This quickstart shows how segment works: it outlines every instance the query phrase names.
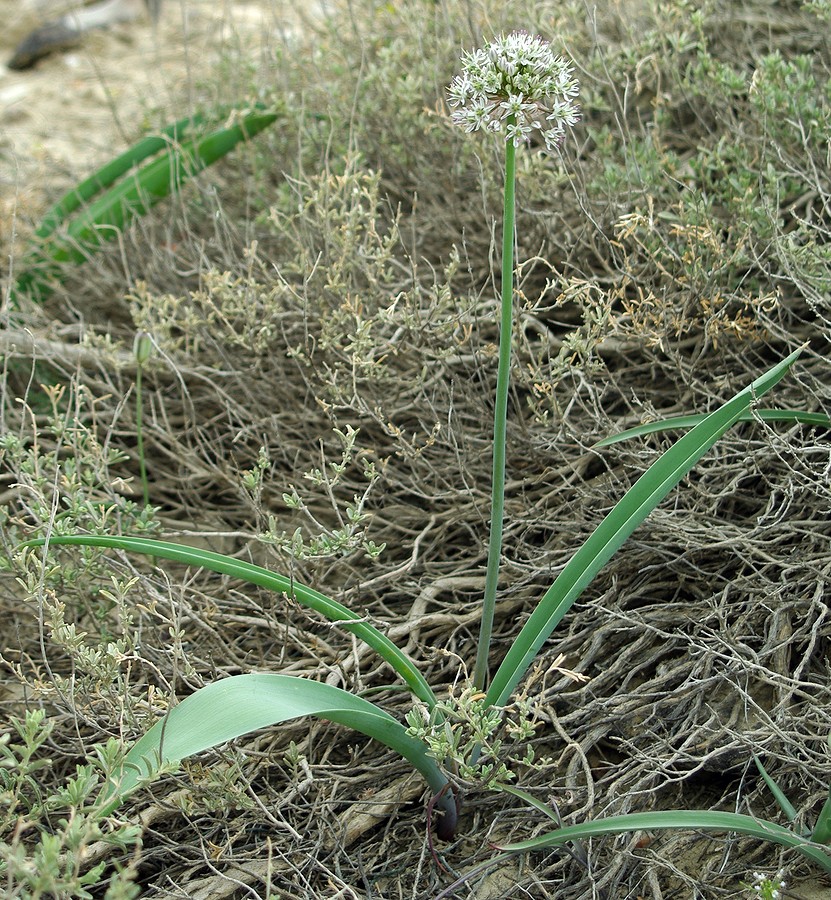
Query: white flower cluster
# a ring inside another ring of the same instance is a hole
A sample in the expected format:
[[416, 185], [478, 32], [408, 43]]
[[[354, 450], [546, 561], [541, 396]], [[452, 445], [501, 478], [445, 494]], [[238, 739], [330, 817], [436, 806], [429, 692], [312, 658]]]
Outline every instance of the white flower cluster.
[[758, 896], [763, 900], [779, 900], [782, 896], [781, 892], [778, 888], [786, 888], [786, 883], [783, 877], [784, 873], [781, 869], [772, 878], [761, 872], [753, 872], [753, 885], [747, 885], [748, 889], [755, 891]]
[[452, 121], [469, 132], [481, 129], [505, 134], [505, 139], [517, 146], [527, 141], [534, 130], [539, 130], [548, 148], [553, 149], [561, 142], [567, 126], [573, 126], [579, 119], [579, 110], [575, 102], [580, 89], [572, 69], [563, 58], [555, 54], [547, 41], [523, 31], [497, 37], [487, 47], [462, 54], [463, 71], [449, 85], [448, 102], [453, 108]]

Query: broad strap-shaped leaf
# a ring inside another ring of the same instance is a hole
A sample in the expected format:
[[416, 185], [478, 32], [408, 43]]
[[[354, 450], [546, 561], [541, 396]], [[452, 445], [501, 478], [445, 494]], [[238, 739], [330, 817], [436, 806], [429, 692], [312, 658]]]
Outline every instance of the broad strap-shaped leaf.
[[830, 786], [828, 795], [818, 817], [811, 835], [811, 839], [818, 843], [827, 844], [831, 844], [831, 788]]
[[499, 847], [504, 852], [526, 852], [544, 849], [575, 841], [642, 830], [647, 831], [661, 831], [682, 829], [739, 833], [794, 849], [815, 863], [826, 872], [831, 873], [831, 856], [822, 849], [812, 845], [805, 838], [777, 824], [742, 814], [716, 811], [664, 811], [658, 812], [635, 813], [595, 820], [554, 830], [529, 840]]
[[754, 401], [765, 394], [781, 380], [801, 352], [801, 347], [743, 390], [682, 437], [654, 463], [628, 491], [575, 554], [540, 601], [518, 635], [498, 670], [487, 693], [487, 702], [493, 705], [504, 705], [547, 639], [582, 592], [602, 567], [635, 529]]
[[[331, 598], [288, 577], [274, 573], [260, 566], [211, 551], [149, 538], [96, 535], [63, 535], [50, 537], [48, 543], [103, 547], [165, 559], [217, 572], [280, 593], [313, 610], [358, 637], [375, 650], [407, 684], [415, 695], [431, 708], [437, 703], [434, 693], [411, 659], [377, 628], [363, 621], [361, 616]], [[28, 542], [26, 546], [42, 546], [46, 542], [42, 539]]]
[[135, 166], [162, 150], [183, 139], [187, 133], [204, 122], [204, 114], [197, 114], [179, 120], [164, 128], [159, 133], [145, 136], [124, 152], [66, 193], [62, 198], [47, 211], [34, 234], [37, 238], [46, 239], [67, 217], [111, 185]]
[[379, 741], [408, 760], [426, 780], [445, 815], [438, 826], [439, 834], [451, 834], [455, 827], [455, 802], [447, 780], [423, 743], [407, 734], [405, 727], [388, 713], [368, 701], [333, 686], [290, 676], [264, 673], [228, 677], [201, 688], [170, 709], [128, 752], [120, 770], [114, 773], [106, 788], [103, 800], [109, 813], [144, 780], [154, 775], [160, 765], [175, 764], [190, 756], [225, 743], [253, 731], [303, 716], [313, 716], [346, 726]]
[[[595, 449], [601, 448], [633, 438], [676, 429], [689, 429], [704, 421], [706, 414], [697, 414], [672, 417], [636, 426], [601, 440], [593, 445]], [[796, 410], [770, 409], [766, 408], [743, 412], [736, 421], [754, 421], [759, 419], [769, 422], [796, 423], [822, 427], [831, 427], [831, 418], [821, 413], [813, 413]]]
[[160, 158], [149, 163], [93, 201], [68, 227], [67, 239], [49, 254], [56, 261], [70, 260], [83, 261], [88, 250], [97, 244], [113, 239], [132, 218], [142, 215], [158, 202], [178, 190], [191, 177], [226, 155], [243, 139], [249, 139], [277, 120], [277, 113], [257, 113], [246, 115], [238, 124], [215, 131], [204, 137], [172, 145]]
[[[14, 290], [35, 292], [42, 299], [51, 291], [47, 282], [61, 262], [83, 262], [96, 247], [117, 237], [129, 222], [145, 213], [157, 203], [178, 190], [190, 178], [226, 155], [241, 141], [250, 139], [277, 120], [278, 112], [257, 110], [241, 114], [235, 124], [214, 131], [208, 135], [179, 142], [161, 141], [166, 149], [158, 158], [147, 163], [93, 199], [57, 234], [55, 215], [65, 216], [82, 206], [69, 194], [51, 210], [40, 229], [45, 235], [23, 261], [24, 269], [17, 280]], [[127, 163], [130, 158], [141, 158], [156, 146], [159, 139], [151, 137], [141, 141], [137, 152], [129, 151], [111, 164], [113, 169], [84, 183], [84, 192], [91, 197], [98, 193], [97, 182], [113, 181], [128, 168]], [[184, 134], [189, 126], [187, 119], [170, 126], [170, 130], [181, 129]]]

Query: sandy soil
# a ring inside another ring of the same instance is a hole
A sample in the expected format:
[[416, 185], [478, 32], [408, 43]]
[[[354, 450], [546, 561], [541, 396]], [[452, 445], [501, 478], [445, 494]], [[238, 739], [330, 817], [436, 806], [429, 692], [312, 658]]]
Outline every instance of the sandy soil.
[[0, 0], [0, 20], [8, 26], [0, 30], [0, 244], [6, 246], [13, 226], [23, 231], [64, 190], [131, 144], [143, 127], [179, 118], [199, 103], [200, 80], [228, 48], [240, 48], [244, 55], [259, 59], [270, 41], [287, 39], [298, 26], [297, 6], [308, 10], [311, 4], [272, 0], [166, 0], [156, 28], [146, 14], [141, 20], [90, 33], [79, 48], [47, 58], [27, 72], [11, 72], [5, 65], [17, 44], [44, 19], [43, 0]]

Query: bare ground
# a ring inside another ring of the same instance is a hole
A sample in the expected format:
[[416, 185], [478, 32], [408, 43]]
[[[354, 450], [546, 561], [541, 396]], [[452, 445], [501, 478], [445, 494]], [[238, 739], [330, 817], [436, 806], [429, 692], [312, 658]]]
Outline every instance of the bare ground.
[[[146, 18], [90, 32], [77, 49], [56, 53], [29, 70], [17, 73], [0, 66], [0, 225], [5, 233], [19, 214], [28, 220], [40, 214], [61, 190], [65, 190], [132, 143], [142, 129], [172, 121], [189, 113], [204, 99], [204, 80], [228, 48], [243, 46], [252, 60], [271, 42], [289, 39], [293, 30], [315, 19], [320, 4], [297, 4], [282, 0], [218, 3], [213, 0], [165, 0], [157, 28]], [[44, 20], [46, 10], [20, 0], [1, 0], [0, 62], [8, 61], [19, 41]]]

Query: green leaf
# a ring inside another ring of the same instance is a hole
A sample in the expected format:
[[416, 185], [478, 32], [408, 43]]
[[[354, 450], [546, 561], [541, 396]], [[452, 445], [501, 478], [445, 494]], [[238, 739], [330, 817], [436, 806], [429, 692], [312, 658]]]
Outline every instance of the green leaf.
[[408, 735], [404, 726], [390, 715], [370, 702], [330, 685], [279, 674], [250, 674], [229, 677], [207, 685], [181, 701], [132, 746], [119, 769], [111, 776], [102, 799], [108, 813], [121, 803], [142, 781], [152, 777], [162, 765], [176, 764], [185, 758], [235, 739], [250, 732], [302, 716], [313, 716], [347, 726], [379, 741], [400, 754], [425, 778], [445, 813], [444, 825], [455, 825], [455, 804], [446, 778], [422, 742]]
[[[131, 220], [144, 214], [158, 202], [179, 190], [188, 179], [226, 155], [241, 141], [250, 139], [277, 120], [279, 113], [258, 111], [243, 114], [236, 124], [215, 131], [205, 136], [178, 143], [157, 137], [148, 137], [87, 180], [50, 210], [37, 232], [41, 239], [24, 261], [24, 268], [15, 285], [14, 292], [31, 291], [42, 299], [51, 291], [47, 282], [57, 271], [58, 264], [65, 262], [84, 262], [96, 247], [117, 237]], [[93, 200], [102, 187], [107, 187], [138, 162], [162, 147], [167, 149], [159, 158], [147, 163]], [[186, 133], [196, 120], [184, 119], [164, 130], [168, 137]], [[56, 230], [66, 217], [90, 200], [58, 236]]]
[[561, 821], [558, 813], [546, 804], [539, 800], [532, 794], [524, 790], [511, 785], [500, 784], [497, 790], [513, 795], [520, 799], [528, 805], [536, 809], [561, 826]]
[[797, 817], [797, 811], [790, 802], [764, 767], [758, 757], [754, 754], [753, 759], [759, 771], [778, 804], [786, 816], [789, 822], [793, 823]]
[[811, 839], [817, 843], [826, 844], [831, 843], [831, 789], [829, 789], [829, 794], [818, 817], [814, 828], [811, 835]]
[[[675, 429], [689, 429], [704, 421], [706, 414], [673, 417], [637, 426], [601, 440], [594, 444], [594, 448], [602, 448], [632, 438]], [[831, 418], [821, 413], [812, 413], [795, 410], [763, 409], [750, 410], [740, 414], [736, 421], [754, 421], [759, 419], [770, 422], [797, 423], [823, 427], [831, 427]]]
[[545, 642], [579, 596], [609, 559], [635, 529], [752, 403], [767, 392], [781, 380], [801, 352], [801, 347], [703, 420], [662, 455], [627, 492], [574, 555], [541, 600], [516, 638], [499, 668], [487, 693], [487, 703], [499, 706], [504, 705]]
[[50, 254], [55, 261], [71, 260], [83, 261], [89, 248], [101, 242], [113, 239], [131, 219], [146, 213], [153, 205], [179, 189], [191, 177], [229, 153], [240, 141], [254, 136], [277, 119], [277, 113], [247, 115], [239, 124], [216, 131], [204, 137], [173, 146], [158, 159], [141, 168], [134, 176], [106, 192], [103, 196], [93, 202], [68, 228], [68, 240]]
[[211, 551], [148, 538], [98, 535], [64, 535], [29, 542], [24, 546], [42, 546], [46, 543], [104, 547], [166, 559], [226, 575], [280, 593], [317, 612], [367, 643], [398, 673], [416, 696], [432, 709], [436, 703], [436, 698], [432, 690], [409, 657], [381, 632], [347, 607], [315, 590], [283, 576], [256, 565]]
[[831, 856], [820, 848], [813, 846], [803, 838], [791, 831], [774, 823], [741, 814], [715, 811], [679, 811], [638, 813], [600, 819], [558, 829], [529, 840], [499, 847], [504, 852], [527, 852], [561, 845], [573, 841], [587, 839], [639, 830], [656, 831], [683, 829], [740, 833], [797, 850], [825, 871], [831, 873]]
[[181, 141], [186, 133], [194, 127], [203, 124], [204, 115], [197, 114], [182, 119], [166, 127], [156, 135], [148, 135], [72, 189], [47, 211], [41, 223], [35, 232], [36, 238], [45, 239], [73, 212], [109, 186], [139, 163], [162, 150], [171, 146], [171, 142]]

